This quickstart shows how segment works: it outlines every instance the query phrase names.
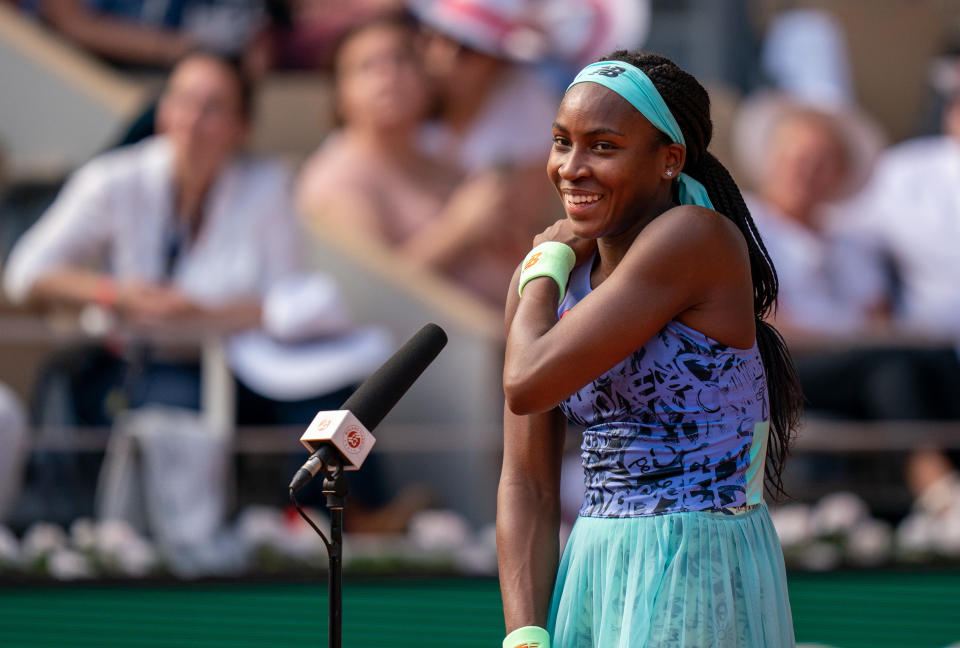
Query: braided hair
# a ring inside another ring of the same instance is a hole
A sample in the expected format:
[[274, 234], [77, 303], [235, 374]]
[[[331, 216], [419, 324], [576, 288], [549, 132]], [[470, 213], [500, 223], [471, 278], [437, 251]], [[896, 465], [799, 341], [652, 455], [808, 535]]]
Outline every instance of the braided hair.
[[704, 185], [715, 209], [736, 224], [747, 242], [753, 287], [757, 342], [765, 372], [770, 403], [772, 432], [767, 460], [770, 470], [766, 471], [767, 479], [776, 494], [784, 494], [782, 472], [791, 441], [802, 412], [802, 394], [796, 370], [783, 338], [765, 319], [775, 311], [778, 291], [778, 281], [775, 269], [738, 187], [727, 170], [707, 149], [712, 137], [709, 95], [696, 79], [665, 57], [654, 54], [619, 50], [604, 59], [624, 61], [640, 69], [650, 78], [677, 121], [686, 142], [686, 160], [683, 171]]

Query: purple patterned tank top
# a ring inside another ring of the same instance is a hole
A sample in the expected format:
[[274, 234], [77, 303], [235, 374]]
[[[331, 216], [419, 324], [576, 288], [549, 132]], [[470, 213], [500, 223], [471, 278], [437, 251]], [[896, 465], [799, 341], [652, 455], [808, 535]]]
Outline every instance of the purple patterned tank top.
[[[591, 517], [632, 517], [684, 511], [721, 510], [761, 503], [768, 428], [768, 398], [762, 362], [757, 347], [742, 349], [726, 346], [676, 321], [671, 321], [642, 347], [559, 405], [570, 421], [586, 428], [581, 445], [586, 491], [579, 515]], [[558, 309], [560, 317], [590, 292], [590, 262], [573, 269], [567, 294]]]

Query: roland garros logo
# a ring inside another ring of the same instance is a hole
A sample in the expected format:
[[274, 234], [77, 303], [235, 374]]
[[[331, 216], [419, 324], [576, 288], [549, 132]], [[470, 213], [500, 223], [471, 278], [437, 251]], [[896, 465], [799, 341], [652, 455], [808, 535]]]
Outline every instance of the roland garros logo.
[[345, 439], [348, 451], [356, 453], [358, 452], [363, 442], [363, 431], [357, 427], [352, 427], [345, 433]]

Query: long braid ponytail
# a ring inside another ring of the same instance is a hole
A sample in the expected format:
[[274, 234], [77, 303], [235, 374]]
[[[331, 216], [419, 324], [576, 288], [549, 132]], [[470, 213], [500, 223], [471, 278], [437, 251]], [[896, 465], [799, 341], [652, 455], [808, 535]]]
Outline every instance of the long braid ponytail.
[[757, 344], [765, 371], [771, 414], [771, 432], [766, 477], [775, 494], [783, 494], [782, 472], [792, 439], [802, 412], [802, 393], [796, 370], [783, 338], [765, 319], [775, 312], [778, 287], [776, 271], [737, 185], [727, 170], [707, 149], [712, 137], [709, 98], [706, 91], [694, 78], [668, 59], [658, 55], [620, 50], [605, 59], [625, 61], [643, 70], [654, 84], [678, 122], [686, 142], [687, 156], [684, 171], [704, 185], [716, 210], [735, 223], [747, 241], [753, 286]]

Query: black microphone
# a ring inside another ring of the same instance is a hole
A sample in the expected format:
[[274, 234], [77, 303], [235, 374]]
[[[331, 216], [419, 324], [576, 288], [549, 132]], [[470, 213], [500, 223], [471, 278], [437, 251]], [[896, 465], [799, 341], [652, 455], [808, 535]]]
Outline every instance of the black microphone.
[[324, 465], [337, 458], [345, 460], [344, 469], [357, 470], [376, 441], [369, 432], [376, 427], [431, 363], [447, 343], [447, 335], [437, 324], [429, 323], [422, 328], [364, 382], [343, 404], [340, 410], [318, 413], [300, 440], [313, 453], [296, 474], [288, 487], [294, 492], [303, 487]]

